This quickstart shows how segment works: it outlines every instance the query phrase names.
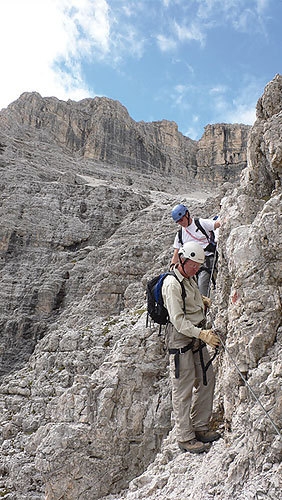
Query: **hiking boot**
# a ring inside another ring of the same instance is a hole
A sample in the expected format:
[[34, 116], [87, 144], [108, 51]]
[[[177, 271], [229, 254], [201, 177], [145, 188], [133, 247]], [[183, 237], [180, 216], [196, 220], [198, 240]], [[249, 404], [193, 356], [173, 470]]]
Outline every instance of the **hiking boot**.
[[203, 443], [209, 443], [218, 440], [221, 436], [218, 432], [214, 431], [202, 430], [204, 431], [195, 431], [195, 435], [197, 440]]
[[184, 442], [179, 442], [178, 444], [180, 449], [185, 452], [195, 453], [199, 454], [207, 451], [211, 448], [209, 444], [205, 444], [201, 442], [194, 438], [194, 439]]

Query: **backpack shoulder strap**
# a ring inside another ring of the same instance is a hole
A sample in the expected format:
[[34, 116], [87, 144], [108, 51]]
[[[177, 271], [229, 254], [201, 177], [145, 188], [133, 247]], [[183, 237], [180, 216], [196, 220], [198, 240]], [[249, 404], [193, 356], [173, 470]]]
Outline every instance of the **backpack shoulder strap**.
[[183, 308], [185, 314], [186, 312], [185, 302], [186, 294], [185, 288], [182, 280], [181, 282], [176, 275], [174, 271], [171, 271], [167, 273], [175, 277], [178, 282], [181, 286], [182, 292], [181, 292], [183, 303]]
[[210, 238], [209, 237], [207, 233], [200, 223], [199, 218], [194, 218], [194, 221], [198, 229], [199, 230], [205, 235], [208, 241], [209, 241]]
[[180, 245], [183, 245], [182, 232], [182, 227], [180, 227], [180, 229], [178, 231], [178, 238]]

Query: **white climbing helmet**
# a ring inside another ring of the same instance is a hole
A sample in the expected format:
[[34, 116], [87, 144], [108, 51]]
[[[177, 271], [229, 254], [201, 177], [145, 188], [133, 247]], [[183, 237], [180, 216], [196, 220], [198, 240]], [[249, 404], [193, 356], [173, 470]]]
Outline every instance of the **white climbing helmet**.
[[195, 242], [186, 242], [179, 250], [178, 254], [179, 256], [183, 255], [184, 258], [189, 259], [200, 264], [204, 264], [205, 256], [203, 248], [197, 243]]

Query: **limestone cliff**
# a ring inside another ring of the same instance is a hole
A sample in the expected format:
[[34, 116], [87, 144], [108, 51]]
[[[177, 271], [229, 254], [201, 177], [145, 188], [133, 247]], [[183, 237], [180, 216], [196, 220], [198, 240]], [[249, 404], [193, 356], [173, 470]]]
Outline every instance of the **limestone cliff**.
[[[247, 499], [278, 500], [281, 489], [281, 283], [281, 150], [282, 114], [281, 99], [282, 75], [277, 75], [267, 87], [257, 105], [257, 121], [252, 128], [220, 124], [206, 127], [204, 136], [198, 143], [182, 136], [173, 122], [135, 123], [120, 104], [103, 98], [65, 103], [54, 98], [43, 99], [37, 94], [25, 94], [0, 114], [1, 222], [1, 273], [0, 496], [8, 500], [135, 500], [140, 499], [195, 500], [243, 500]], [[175, 228], [169, 211], [180, 199], [188, 203], [193, 215], [208, 216], [218, 211], [220, 203], [222, 225], [219, 241], [219, 274], [210, 317], [219, 331], [224, 345], [216, 361], [217, 382], [213, 426], [219, 426], [223, 436], [206, 455], [194, 457], [180, 452], [174, 438], [166, 354], [163, 339], [154, 327], [146, 329], [145, 284], [149, 277], [169, 265]], [[213, 179], [217, 185], [223, 180], [232, 180], [210, 197]], [[244, 158], [249, 160], [238, 182], [233, 181], [244, 166]], [[197, 183], [189, 184], [192, 173]], [[243, 375], [253, 393], [239, 376]]]
[[[24, 93], [21, 97], [2, 112], [1, 122], [20, 135], [27, 129], [38, 132], [37, 136], [58, 145], [65, 153], [69, 153], [74, 157], [102, 161], [110, 165], [116, 165], [146, 174], [156, 173], [167, 176], [176, 176], [202, 184], [207, 184], [215, 181], [225, 181], [238, 179], [240, 172], [246, 165], [246, 144], [250, 126], [224, 124], [207, 126], [204, 134], [200, 141], [194, 141], [182, 135], [178, 130], [177, 124], [166, 120], [151, 123], [135, 122], [129, 115], [125, 107], [118, 102], [104, 97], [98, 97], [77, 102], [71, 101], [66, 102], [53, 98], [42, 98], [38, 93]], [[16, 131], [20, 124], [20, 131]]]
[[[197, 168], [197, 176], [206, 179], [212, 178], [215, 184], [224, 181], [236, 181], [238, 178], [238, 174], [246, 165], [246, 159], [247, 143], [250, 127], [246, 125], [237, 125], [215, 124], [215, 125], [206, 125], [204, 134], [198, 143], [197, 148], [196, 160]], [[211, 166], [216, 166], [216, 168], [208, 168]]]

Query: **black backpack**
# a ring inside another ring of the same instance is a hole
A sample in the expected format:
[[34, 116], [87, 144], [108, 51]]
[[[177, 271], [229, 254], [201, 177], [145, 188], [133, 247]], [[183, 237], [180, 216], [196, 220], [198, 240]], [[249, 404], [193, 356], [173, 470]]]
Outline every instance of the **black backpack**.
[[[198, 218], [194, 218], [194, 221], [197, 227], [197, 231], [199, 230], [204, 234], [207, 239], [209, 243], [208, 244], [204, 249], [204, 251], [215, 253], [216, 251], [217, 244], [215, 241], [215, 236], [214, 231], [209, 231], [209, 236], [207, 233], [200, 223]], [[182, 232], [182, 227], [181, 227], [178, 232], [178, 239], [180, 244], [183, 245]]]
[[149, 318], [154, 322], [160, 325], [159, 332], [160, 334], [161, 330], [161, 326], [167, 324], [169, 320], [168, 312], [164, 305], [161, 291], [164, 278], [168, 275], [171, 275], [175, 277], [181, 286], [182, 290], [183, 308], [185, 314], [185, 300], [186, 294], [183, 282], [178, 279], [173, 270], [169, 272], [161, 273], [150, 280], [147, 284], [146, 292], [147, 300], [147, 315], [146, 326], [148, 328]]

